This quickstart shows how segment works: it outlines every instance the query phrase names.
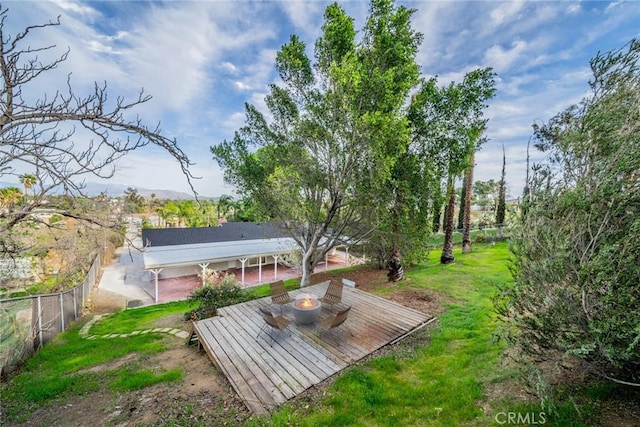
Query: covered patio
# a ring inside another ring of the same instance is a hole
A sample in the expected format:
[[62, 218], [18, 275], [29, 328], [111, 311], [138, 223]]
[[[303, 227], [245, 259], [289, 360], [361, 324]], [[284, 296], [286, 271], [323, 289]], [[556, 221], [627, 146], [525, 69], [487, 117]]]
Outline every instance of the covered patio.
[[[148, 273], [151, 287], [150, 294], [156, 302], [163, 302], [163, 288], [171, 286], [167, 293], [177, 296], [181, 292], [178, 287], [187, 280], [170, 280], [176, 278], [187, 278], [197, 274], [201, 277], [200, 284], [204, 284], [207, 271], [232, 272], [243, 287], [294, 277], [298, 274], [293, 267], [296, 265], [293, 254], [298, 248], [296, 241], [276, 225], [256, 223], [228, 223], [218, 227], [151, 229], [143, 229], [143, 242], [145, 246], [143, 253], [144, 268]], [[350, 264], [349, 246], [347, 242], [342, 242], [325, 255], [324, 260], [315, 270], [319, 271]], [[355, 262], [361, 262], [356, 257]]]
[[[264, 323], [257, 307], [270, 305], [270, 297], [222, 308], [217, 316], [194, 323], [194, 331], [212, 361], [224, 374], [249, 409], [256, 414], [265, 413], [356, 362], [376, 350], [409, 334], [430, 322], [433, 317], [355, 288], [344, 286], [342, 304], [352, 306], [347, 321], [335, 331], [325, 331], [314, 325], [297, 325], [294, 321], [273, 343], [267, 333], [258, 334]], [[325, 292], [329, 282], [319, 284], [290, 292], [292, 299], [302, 292], [309, 292], [321, 297]], [[284, 307], [284, 317], [292, 318], [291, 307]], [[321, 317], [330, 315], [323, 307]]]
[[[201, 274], [193, 274], [189, 276], [185, 276], [154, 280], [144, 280], [138, 285], [150, 296], [154, 298], [156, 302], [161, 303], [182, 300], [186, 299], [194, 290], [203, 287]], [[271, 268], [263, 268], [261, 272], [259, 267], [246, 267], [245, 270], [243, 288], [251, 288], [266, 283], [300, 277], [301, 273], [298, 269], [290, 268], [282, 266], [276, 270], [272, 264]], [[343, 253], [338, 253], [327, 257], [327, 262], [317, 267], [315, 271], [316, 273], [340, 268], [344, 268], [347, 264]], [[229, 269], [221, 272], [233, 274], [237, 280], [241, 280], [242, 274], [242, 269]]]

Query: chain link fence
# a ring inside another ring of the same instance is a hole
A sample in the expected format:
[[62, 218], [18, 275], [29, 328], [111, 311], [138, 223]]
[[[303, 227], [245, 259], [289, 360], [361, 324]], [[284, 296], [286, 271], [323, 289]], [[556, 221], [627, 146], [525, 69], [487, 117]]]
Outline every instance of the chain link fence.
[[101, 266], [101, 254], [98, 254], [84, 280], [81, 284], [70, 290], [59, 293], [0, 300], [0, 375], [8, 372], [38, 349], [51, 340], [68, 327], [70, 323], [82, 316], [85, 304], [98, 278]]

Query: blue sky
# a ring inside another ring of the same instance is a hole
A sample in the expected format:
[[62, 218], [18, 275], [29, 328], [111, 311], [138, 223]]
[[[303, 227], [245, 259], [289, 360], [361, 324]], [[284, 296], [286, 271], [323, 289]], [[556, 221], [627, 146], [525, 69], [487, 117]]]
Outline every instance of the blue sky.
[[[141, 87], [154, 98], [137, 112], [149, 126], [160, 122], [164, 134], [174, 138], [195, 163], [192, 174], [203, 177], [193, 183], [200, 196], [216, 196], [234, 191], [222, 181], [223, 174], [210, 155], [209, 146], [233, 137], [233, 132], [244, 123], [244, 102], [263, 107], [268, 84], [277, 80], [273, 62], [277, 51], [294, 33], [312, 47], [321, 30], [325, 1], [140, 1], [79, 2], [63, 1], [4, 1], [2, 6], [10, 9], [6, 29], [14, 31], [61, 16], [61, 26], [33, 33], [31, 46], [56, 44], [58, 54], [70, 47], [69, 59], [32, 88], [34, 98], [64, 86], [67, 74], [72, 72], [72, 83], [77, 93], [88, 93], [94, 82], [108, 81], [110, 95], [134, 98]], [[493, 67], [498, 75], [497, 94], [487, 111], [489, 140], [476, 157], [475, 180], [500, 179], [503, 143], [507, 153], [507, 179], [510, 195], [521, 195], [525, 174], [526, 146], [533, 121], [543, 122], [588, 94], [589, 60], [599, 52], [621, 47], [633, 37], [640, 37], [640, 1], [597, 2], [593, 1], [416, 1], [397, 3], [417, 9], [412, 19], [413, 27], [425, 36], [418, 57], [424, 77], [436, 75], [442, 84], [461, 80], [465, 73], [477, 67]], [[144, 188], [188, 191], [188, 185], [175, 161], [159, 150], [147, 147], [120, 160], [117, 173], [111, 182]], [[369, 7], [366, 1], [338, 2], [356, 22], [356, 28], [362, 28]], [[534, 151], [532, 161], [541, 157]]]

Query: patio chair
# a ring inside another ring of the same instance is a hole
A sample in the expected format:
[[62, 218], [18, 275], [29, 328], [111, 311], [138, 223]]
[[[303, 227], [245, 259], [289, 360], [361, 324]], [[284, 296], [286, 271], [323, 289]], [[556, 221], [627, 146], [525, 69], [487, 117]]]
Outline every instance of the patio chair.
[[330, 305], [332, 310], [334, 304], [340, 303], [342, 301], [343, 287], [343, 283], [333, 280], [331, 280], [323, 297], [318, 299], [324, 304]]
[[270, 292], [272, 304], [276, 304], [280, 306], [280, 310], [282, 315], [282, 306], [288, 304], [293, 301], [287, 291], [282, 280], [270, 283]]
[[[319, 326], [324, 330], [330, 332], [335, 332], [338, 328], [344, 324], [348, 317], [349, 311], [350, 313], [351, 306], [347, 306], [347, 307], [340, 310], [336, 313], [332, 313], [331, 315], [319, 322]], [[354, 335], [347, 327], [347, 329], [352, 336]]]
[[284, 330], [286, 330], [291, 321], [287, 319], [282, 316], [274, 316], [269, 308], [263, 307], [259, 307], [259, 311], [261, 315], [265, 322], [261, 328], [256, 338], [260, 336], [260, 335], [266, 328], [271, 327], [271, 331], [276, 330], [278, 331], [275, 337], [272, 336], [271, 333], [268, 334], [272, 341], [270, 345], [271, 347], [275, 341]]

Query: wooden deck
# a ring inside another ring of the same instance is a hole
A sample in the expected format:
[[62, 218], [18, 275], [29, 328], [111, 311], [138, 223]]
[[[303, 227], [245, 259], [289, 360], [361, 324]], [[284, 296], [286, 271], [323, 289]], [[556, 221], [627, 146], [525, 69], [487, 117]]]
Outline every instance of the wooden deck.
[[[213, 363], [225, 374], [231, 384], [250, 410], [256, 414], [265, 413], [352, 364], [381, 347], [404, 336], [433, 318], [422, 313], [393, 302], [353, 288], [344, 287], [343, 304], [353, 306], [346, 321], [338, 330], [327, 332], [318, 327], [297, 325], [293, 321], [286, 331], [280, 334], [273, 344], [269, 332], [275, 337], [276, 333], [268, 330], [257, 336], [264, 322], [258, 311], [258, 307], [271, 305], [268, 297], [219, 309], [218, 316], [194, 323], [194, 330]], [[325, 293], [328, 282], [290, 292], [293, 299], [299, 292], [310, 292], [320, 297]], [[283, 313], [286, 318], [293, 318], [291, 307], [285, 307]], [[327, 316], [330, 312], [323, 307], [321, 316]]]

